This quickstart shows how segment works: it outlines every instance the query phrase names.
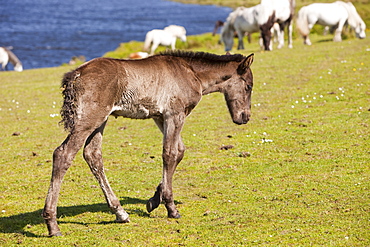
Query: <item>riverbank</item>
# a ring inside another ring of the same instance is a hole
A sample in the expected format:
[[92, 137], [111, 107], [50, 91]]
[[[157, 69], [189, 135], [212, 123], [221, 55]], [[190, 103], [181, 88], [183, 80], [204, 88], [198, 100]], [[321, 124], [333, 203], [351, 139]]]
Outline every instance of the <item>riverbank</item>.
[[[2, 25], [2, 37], [0, 41], [0, 47], [13, 47], [13, 51], [22, 63], [25, 70], [33, 68], [54, 67], [69, 62], [72, 57], [85, 56], [87, 61], [96, 57], [100, 57], [106, 52], [116, 49], [120, 44], [134, 40], [143, 41], [147, 32], [153, 29], [162, 28], [172, 24], [180, 25], [186, 27], [189, 36], [213, 31], [214, 20], [227, 18], [230, 8], [221, 8], [216, 6], [192, 5], [169, 1], [148, 0], [144, 1], [126, 0], [109, 0], [105, 1], [93, 0], [83, 0], [75, 1], [71, 0], [46, 2], [42, 0], [26, 1], [18, 1], [4, 0], [1, 9], [0, 21]], [[12, 65], [9, 65], [9, 70], [13, 69]]]

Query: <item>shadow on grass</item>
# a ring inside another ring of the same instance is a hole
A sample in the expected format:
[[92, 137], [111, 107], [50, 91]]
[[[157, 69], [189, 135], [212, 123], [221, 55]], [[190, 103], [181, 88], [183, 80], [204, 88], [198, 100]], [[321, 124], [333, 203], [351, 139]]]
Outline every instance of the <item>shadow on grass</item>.
[[317, 43], [328, 43], [326, 42], [330, 43], [328, 42], [333, 42], [333, 39], [331, 38], [329, 39], [322, 39], [317, 41]]
[[[27, 228], [33, 226], [33, 225], [44, 224], [44, 221], [41, 215], [42, 213], [42, 209], [40, 209], [32, 212], [24, 213], [6, 217], [0, 217], [0, 233], [15, 233], [22, 234], [28, 237], [46, 237], [46, 235], [37, 235], [27, 230]], [[106, 203], [98, 203], [100, 204], [80, 205], [76, 206], [58, 207], [58, 219], [60, 216], [71, 217], [87, 212], [110, 212], [110, 211]], [[136, 204], [146, 204], [147, 200], [144, 200], [136, 198], [126, 197], [121, 198], [121, 205]], [[139, 208], [128, 210], [126, 211], [131, 215], [135, 214], [141, 217], [149, 217], [150, 215], [145, 211]], [[69, 223], [78, 224], [85, 224], [87, 223], [79, 222], [62, 221], [58, 220], [59, 224]], [[95, 224], [110, 224], [114, 223], [114, 216], [110, 222], [104, 221]], [[46, 224], [45, 229], [46, 231]]]

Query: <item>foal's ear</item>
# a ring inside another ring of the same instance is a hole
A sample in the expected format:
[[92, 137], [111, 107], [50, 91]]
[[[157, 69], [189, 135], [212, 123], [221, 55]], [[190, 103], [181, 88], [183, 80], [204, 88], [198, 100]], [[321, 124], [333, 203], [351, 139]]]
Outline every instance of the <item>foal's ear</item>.
[[244, 65], [245, 63], [247, 67], [250, 67], [252, 64], [254, 60], [254, 53], [253, 53], [248, 56], [247, 57], [244, 61]]
[[243, 74], [245, 73], [246, 69], [248, 69], [252, 64], [254, 59], [254, 55], [253, 53], [251, 54], [244, 59], [243, 60], [239, 65], [237, 70], [238, 74], [242, 75]]

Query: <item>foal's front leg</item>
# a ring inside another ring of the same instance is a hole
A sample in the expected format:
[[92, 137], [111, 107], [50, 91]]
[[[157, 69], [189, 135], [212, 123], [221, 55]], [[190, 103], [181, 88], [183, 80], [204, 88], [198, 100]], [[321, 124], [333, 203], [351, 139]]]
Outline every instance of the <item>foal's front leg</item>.
[[181, 217], [174, 203], [173, 195], [172, 190], [172, 181], [175, 170], [178, 164], [182, 160], [185, 151], [185, 147], [183, 143], [180, 135], [184, 122], [185, 118], [185, 114], [180, 114], [179, 116], [173, 117], [164, 121], [160, 120], [154, 120], [164, 135], [163, 144], [163, 151], [162, 155], [163, 163], [163, 174], [161, 183], [159, 184], [155, 193], [153, 197], [148, 200], [147, 207], [148, 212], [150, 212], [159, 206], [159, 205], [163, 199], [168, 213], [168, 217], [173, 218], [179, 218]]
[[83, 153], [84, 157], [90, 168], [90, 169], [98, 181], [101, 188], [103, 192], [109, 207], [116, 216], [116, 222], [126, 223], [130, 221], [129, 216], [126, 212], [122, 207], [118, 199], [111, 188], [109, 183], [104, 172], [102, 157], [102, 149], [101, 151], [103, 131], [106, 123], [106, 121], [102, 126], [92, 133], [86, 142]]

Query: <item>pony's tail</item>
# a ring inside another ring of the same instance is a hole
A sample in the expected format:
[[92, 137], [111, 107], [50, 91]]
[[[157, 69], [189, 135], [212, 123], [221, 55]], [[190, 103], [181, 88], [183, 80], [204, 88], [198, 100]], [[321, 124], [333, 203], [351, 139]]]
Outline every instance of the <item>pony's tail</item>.
[[310, 32], [308, 25], [307, 14], [306, 8], [304, 7], [303, 7], [299, 10], [296, 22], [298, 30], [302, 36], [306, 37]]
[[71, 131], [75, 124], [75, 120], [77, 116], [78, 98], [78, 83], [80, 75], [80, 71], [74, 70], [65, 74], [62, 80], [61, 86], [63, 98], [63, 104], [60, 112], [62, 119], [59, 124], [63, 124], [66, 131]]
[[152, 43], [152, 37], [151, 32], [148, 32], [146, 35], [145, 41], [144, 44], [144, 51], [149, 51], [151, 43]]

